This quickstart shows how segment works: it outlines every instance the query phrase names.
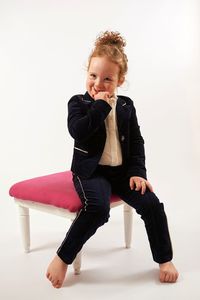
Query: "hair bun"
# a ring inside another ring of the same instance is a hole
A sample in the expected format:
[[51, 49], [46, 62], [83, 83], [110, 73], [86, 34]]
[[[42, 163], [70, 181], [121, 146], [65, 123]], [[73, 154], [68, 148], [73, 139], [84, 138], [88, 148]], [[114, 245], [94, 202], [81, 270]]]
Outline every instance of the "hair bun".
[[104, 32], [100, 32], [100, 33], [96, 38], [94, 48], [93, 48], [89, 57], [88, 63], [88, 67], [87, 69], [89, 70], [90, 65], [92, 57], [105, 57], [109, 59], [112, 62], [118, 65], [119, 67], [119, 75], [118, 73], [119, 78], [124, 80], [126, 74], [128, 69], [128, 59], [125, 53], [124, 52], [124, 47], [126, 46], [126, 42], [124, 38], [121, 36], [119, 32], [110, 31], [106, 31]]
[[121, 50], [122, 52], [124, 47], [126, 46], [126, 42], [122, 37], [119, 32], [108, 31], [104, 31], [106, 32], [100, 33], [100, 34], [97, 38], [95, 44], [96, 47], [104, 45], [110, 45], [115, 46]]

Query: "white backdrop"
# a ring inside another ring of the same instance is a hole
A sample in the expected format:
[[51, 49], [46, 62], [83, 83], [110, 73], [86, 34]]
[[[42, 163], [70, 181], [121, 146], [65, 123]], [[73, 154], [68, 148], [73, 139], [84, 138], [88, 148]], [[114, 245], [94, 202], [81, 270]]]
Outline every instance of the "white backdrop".
[[195, 193], [198, 189], [197, 181], [200, 158], [199, 128], [200, 130], [199, 79], [200, 53], [199, 1], [187, 0], [150, 0], [96, 1], [92, 0], [54, 1], [6, 1], [0, 0], [0, 99], [1, 103], [0, 120], [1, 153], [0, 158], [1, 186], [1, 221], [15, 214], [12, 201], [8, 195], [8, 189], [14, 183], [24, 179], [70, 169], [73, 141], [67, 130], [66, 122], [67, 116], [67, 102], [73, 94], [85, 92], [85, 81], [87, 60], [97, 34], [105, 30], [119, 31], [125, 38], [127, 42], [126, 52], [129, 60], [129, 70], [126, 83], [118, 92], [131, 97], [135, 103], [140, 126], [145, 142], [149, 180], [158, 194], [170, 209], [183, 213], [183, 220], [187, 214], [187, 201], [193, 196], [192, 213], [197, 214], [196, 205], [200, 203]]

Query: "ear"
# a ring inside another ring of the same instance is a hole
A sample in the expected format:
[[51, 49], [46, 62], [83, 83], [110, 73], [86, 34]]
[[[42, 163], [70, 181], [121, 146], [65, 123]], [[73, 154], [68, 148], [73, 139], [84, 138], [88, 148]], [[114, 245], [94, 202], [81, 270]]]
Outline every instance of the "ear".
[[117, 84], [118, 87], [122, 85], [124, 83], [125, 79], [125, 77], [123, 75], [118, 81], [118, 86]]

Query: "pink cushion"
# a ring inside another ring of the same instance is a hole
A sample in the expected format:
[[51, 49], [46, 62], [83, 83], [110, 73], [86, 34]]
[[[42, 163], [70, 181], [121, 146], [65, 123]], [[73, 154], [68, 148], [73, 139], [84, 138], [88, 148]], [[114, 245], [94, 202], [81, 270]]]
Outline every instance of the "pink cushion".
[[[64, 171], [66, 172], [61, 172], [44, 176], [42, 176], [22, 181], [15, 184], [10, 188], [9, 193], [12, 197], [19, 199], [26, 200], [52, 205], [58, 207], [67, 209], [72, 212], [78, 211], [83, 206], [75, 190], [72, 180], [72, 175], [71, 171]], [[120, 200], [118, 196], [112, 194], [110, 201], [115, 202]]]

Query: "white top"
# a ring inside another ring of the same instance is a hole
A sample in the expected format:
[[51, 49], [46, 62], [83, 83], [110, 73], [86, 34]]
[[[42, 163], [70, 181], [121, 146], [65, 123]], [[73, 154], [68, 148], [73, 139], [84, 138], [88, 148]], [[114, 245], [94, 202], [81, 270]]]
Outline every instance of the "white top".
[[117, 97], [113, 97], [109, 99], [109, 105], [111, 105], [112, 109], [106, 118], [104, 122], [105, 122], [106, 132], [107, 135], [104, 150], [100, 160], [99, 163], [101, 165], [117, 166], [122, 164], [122, 159], [121, 146], [119, 141], [119, 137], [116, 119], [116, 109]]

